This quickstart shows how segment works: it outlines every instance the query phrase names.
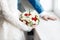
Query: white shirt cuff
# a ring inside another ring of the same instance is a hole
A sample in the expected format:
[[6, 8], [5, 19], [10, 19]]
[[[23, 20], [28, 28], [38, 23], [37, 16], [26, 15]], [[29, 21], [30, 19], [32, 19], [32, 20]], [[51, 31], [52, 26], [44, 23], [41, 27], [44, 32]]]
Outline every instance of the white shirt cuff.
[[45, 15], [50, 15], [47, 11], [43, 11], [43, 12], [39, 14], [41, 18], [42, 17]]

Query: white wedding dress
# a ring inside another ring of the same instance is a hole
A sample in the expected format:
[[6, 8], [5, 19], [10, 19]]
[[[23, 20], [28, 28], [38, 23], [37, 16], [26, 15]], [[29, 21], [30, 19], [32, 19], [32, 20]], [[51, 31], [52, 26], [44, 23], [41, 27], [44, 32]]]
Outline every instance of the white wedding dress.
[[14, 26], [6, 21], [1, 17], [0, 18], [0, 40], [25, 40], [24, 32]]
[[17, 11], [17, 0], [0, 0], [0, 4], [2, 9], [2, 13], [0, 13], [0, 40], [25, 40], [24, 31], [31, 31], [33, 29], [31, 27], [27, 27], [26, 25], [19, 21], [19, 17], [20, 13], [18, 9]]

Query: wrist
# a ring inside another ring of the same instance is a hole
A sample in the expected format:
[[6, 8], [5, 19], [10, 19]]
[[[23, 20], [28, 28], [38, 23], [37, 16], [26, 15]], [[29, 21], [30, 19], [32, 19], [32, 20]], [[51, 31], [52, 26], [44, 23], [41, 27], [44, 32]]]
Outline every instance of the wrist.
[[38, 15], [41, 17], [49, 15], [48, 12], [44, 11]]

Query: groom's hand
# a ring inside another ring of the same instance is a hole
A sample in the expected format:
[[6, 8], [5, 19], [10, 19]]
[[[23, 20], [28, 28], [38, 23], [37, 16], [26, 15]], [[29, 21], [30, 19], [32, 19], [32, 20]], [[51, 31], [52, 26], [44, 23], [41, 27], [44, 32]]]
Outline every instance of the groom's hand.
[[42, 18], [47, 21], [50, 20], [57, 20], [57, 18], [53, 16], [44, 15]]

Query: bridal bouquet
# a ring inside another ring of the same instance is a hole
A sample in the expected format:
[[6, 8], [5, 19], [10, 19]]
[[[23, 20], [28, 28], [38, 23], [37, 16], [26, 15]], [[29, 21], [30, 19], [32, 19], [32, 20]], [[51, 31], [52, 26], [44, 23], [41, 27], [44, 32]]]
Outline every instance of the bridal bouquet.
[[38, 25], [40, 21], [40, 20], [39, 16], [37, 12], [32, 12], [28, 11], [30, 12], [25, 12], [21, 14], [19, 20], [24, 23], [28, 26], [32, 26], [31, 27], [34, 25]]

